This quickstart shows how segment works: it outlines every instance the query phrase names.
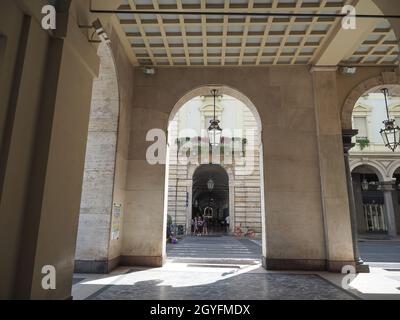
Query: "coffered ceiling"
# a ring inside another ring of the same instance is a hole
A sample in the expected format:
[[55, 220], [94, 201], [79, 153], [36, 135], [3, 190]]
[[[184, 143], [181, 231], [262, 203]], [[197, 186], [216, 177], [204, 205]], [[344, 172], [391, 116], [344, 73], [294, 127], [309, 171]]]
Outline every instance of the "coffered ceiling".
[[[341, 29], [341, 17], [304, 17], [282, 16], [281, 17], [241, 15], [239, 13], [262, 13], [271, 12], [282, 13], [329, 14], [340, 13], [344, 5], [358, 3], [352, 0], [341, 1], [336, 0], [173, 0], [122, 0], [118, 10], [155, 10], [184, 11], [186, 14], [147, 14], [117, 13], [121, 33], [125, 37], [124, 41], [135, 64], [145, 66], [201, 66], [286, 65], [324, 64], [331, 60], [332, 64], [369, 65], [398, 65], [398, 45], [394, 34], [387, 19], [363, 19], [351, 36]], [[334, 45], [336, 37], [351, 38], [351, 45], [348, 41], [336, 42], [344, 45]], [[362, 0], [360, 11], [368, 11], [367, 0]], [[223, 11], [238, 13], [238, 15], [223, 15]], [[213, 15], [202, 15], [198, 12], [213, 12]], [[339, 57], [338, 61], [328, 58], [334, 56]]]

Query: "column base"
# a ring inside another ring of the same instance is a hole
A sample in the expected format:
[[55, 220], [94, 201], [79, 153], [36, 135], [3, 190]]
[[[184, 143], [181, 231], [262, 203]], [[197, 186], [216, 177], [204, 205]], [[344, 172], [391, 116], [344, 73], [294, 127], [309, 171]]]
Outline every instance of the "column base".
[[359, 273], [370, 273], [370, 269], [369, 265], [368, 265], [363, 262], [361, 263], [357, 263], [356, 266], [356, 272]]
[[322, 271], [326, 270], [326, 260], [310, 259], [271, 259], [263, 257], [262, 262], [263, 267], [268, 270], [293, 271]]
[[328, 259], [327, 264], [327, 268], [325, 269], [329, 272], [336, 273], [342, 273], [343, 267], [347, 266], [351, 266], [355, 268], [356, 268], [356, 262], [354, 261], [329, 261]]
[[265, 269], [269, 270], [280, 271], [326, 271], [334, 273], [342, 273], [343, 266], [351, 266], [355, 267], [358, 273], [365, 273], [369, 272], [369, 268], [366, 264], [357, 265], [355, 261], [329, 261], [322, 259], [271, 259], [263, 257], [262, 260], [262, 265]]
[[97, 260], [75, 260], [74, 272], [77, 273], [100, 274], [106, 274], [110, 272], [118, 266], [120, 262], [120, 257], [116, 257], [116, 258], [108, 260], [101, 261]]
[[121, 256], [120, 265], [125, 266], [134, 266], [153, 267], [162, 267], [166, 259], [162, 256]]

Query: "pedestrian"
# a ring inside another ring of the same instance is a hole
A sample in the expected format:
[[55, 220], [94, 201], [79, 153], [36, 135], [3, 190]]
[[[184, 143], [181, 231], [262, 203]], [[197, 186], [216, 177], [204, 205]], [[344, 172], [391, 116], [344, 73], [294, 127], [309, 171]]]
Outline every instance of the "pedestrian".
[[199, 217], [199, 218], [197, 222], [198, 231], [198, 235], [200, 235], [201, 237], [203, 230], [203, 221], [202, 217]]
[[204, 218], [203, 223], [203, 235], [208, 235], [208, 220], [205, 216]]
[[229, 214], [225, 219], [226, 232], [229, 232], [230, 218]]
[[197, 235], [198, 227], [198, 220], [197, 216], [196, 216], [193, 221], [193, 234], [196, 235]]
[[192, 217], [190, 223], [190, 234], [193, 234], [194, 225], [194, 221]]

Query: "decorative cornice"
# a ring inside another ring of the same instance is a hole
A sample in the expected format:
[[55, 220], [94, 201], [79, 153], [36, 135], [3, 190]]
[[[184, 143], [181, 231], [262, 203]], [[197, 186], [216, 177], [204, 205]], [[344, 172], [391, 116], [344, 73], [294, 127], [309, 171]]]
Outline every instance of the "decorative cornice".
[[344, 152], [346, 156], [355, 145], [356, 144], [352, 142], [352, 138], [358, 134], [358, 130], [350, 129], [346, 129], [342, 130], [342, 137]]

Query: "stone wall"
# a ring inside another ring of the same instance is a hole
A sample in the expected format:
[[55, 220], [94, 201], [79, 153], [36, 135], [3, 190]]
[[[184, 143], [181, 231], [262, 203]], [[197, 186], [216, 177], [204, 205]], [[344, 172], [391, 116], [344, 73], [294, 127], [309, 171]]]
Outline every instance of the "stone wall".
[[[153, 142], [145, 142], [148, 129], [159, 128], [166, 130], [170, 113], [182, 97], [188, 97], [190, 92], [203, 86], [222, 85], [221, 94], [225, 89], [248, 98], [256, 108], [261, 118], [262, 128], [265, 212], [263, 212], [265, 224], [264, 254], [270, 268], [291, 269], [325, 269], [329, 260], [337, 268], [341, 264], [354, 262], [347, 196], [344, 192], [329, 198], [331, 207], [322, 207], [322, 199], [325, 195], [321, 190], [321, 183], [327, 183], [339, 190], [347, 190], [344, 175], [343, 147], [340, 140], [330, 143], [322, 155], [319, 146], [319, 128], [326, 126], [340, 127], [339, 110], [333, 117], [326, 113], [328, 109], [322, 109], [316, 118], [316, 104], [319, 108], [323, 100], [316, 99], [313, 79], [308, 68], [301, 66], [288, 67], [232, 68], [158, 68], [154, 76], [144, 75], [140, 68], [136, 69], [133, 90], [138, 93], [134, 98], [132, 114], [132, 132], [129, 150], [129, 170], [127, 183], [131, 202], [125, 213], [124, 230], [137, 230], [124, 238], [123, 251], [128, 263], [160, 265], [165, 255], [164, 235], [166, 216], [164, 192], [165, 188], [165, 164], [151, 165], [146, 161], [146, 150]], [[321, 167], [332, 172], [343, 170], [343, 175], [334, 174], [321, 181]], [[339, 228], [334, 232], [326, 229], [335, 227], [326, 224], [334, 220]], [[331, 162], [324, 162], [331, 154], [337, 155]], [[336, 93], [335, 89], [328, 95], [323, 96], [328, 99]], [[332, 204], [342, 201], [335, 211]], [[337, 100], [332, 100], [331, 104], [337, 107]], [[330, 80], [335, 81], [334, 75]]]
[[[100, 66], [99, 77], [94, 80], [86, 155], [83, 187], [75, 262], [75, 272], [83, 272], [106, 273], [118, 265], [122, 243], [123, 215], [125, 208], [125, 187], [127, 171], [127, 160], [130, 123], [130, 107], [132, 99], [132, 92], [129, 88], [133, 81], [133, 73], [130, 64], [116, 35], [111, 33], [112, 43], [110, 47], [103, 44], [99, 46], [98, 53], [100, 60]], [[122, 215], [119, 220], [119, 236], [112, 236], [113, 226], [118, 225], [116, 218], [113, 214], [116, 206], [122, 208]]]

